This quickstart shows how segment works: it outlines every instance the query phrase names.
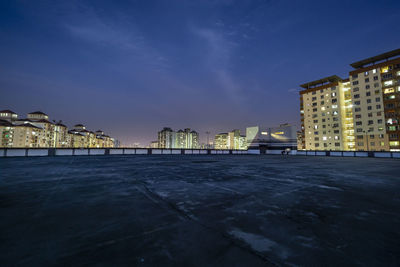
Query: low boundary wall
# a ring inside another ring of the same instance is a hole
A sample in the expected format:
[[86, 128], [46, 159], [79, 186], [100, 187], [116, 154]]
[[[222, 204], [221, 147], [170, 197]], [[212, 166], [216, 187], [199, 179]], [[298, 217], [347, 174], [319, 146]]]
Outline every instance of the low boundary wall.
[[85, 156], [118, 155], [261, 155], [265, 154], [270, 155], [278, 155], [309, 156], [313, 157], [317, 156], [344, 157], [364, 157], [387, 158], [395, 158], [400, 159], [400, 152], [367, 151], [319, 151], [291, 150], [287, 155], [286, 151], [269, 149], [271, 150], [252, 149], [244, 150], [226, 150], [204, 149], [181, 149], [137, 148], [64, 148], [0, 148], [0, 157], [15, 157], [38, 156]]

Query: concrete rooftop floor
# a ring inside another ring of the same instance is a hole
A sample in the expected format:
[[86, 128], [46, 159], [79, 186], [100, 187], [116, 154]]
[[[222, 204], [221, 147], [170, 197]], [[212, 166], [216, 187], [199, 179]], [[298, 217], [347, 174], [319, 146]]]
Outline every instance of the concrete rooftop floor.
[[400, 160], [390, 159], [284, 156], [218, 155], [214, 156], [198, 155], [146, 156], [99, 156], [6, 158], [0, 159], [0, 266], [89, 266], [246, 266], [293, 265], [320, 266], [367, 265], [400, 266]]

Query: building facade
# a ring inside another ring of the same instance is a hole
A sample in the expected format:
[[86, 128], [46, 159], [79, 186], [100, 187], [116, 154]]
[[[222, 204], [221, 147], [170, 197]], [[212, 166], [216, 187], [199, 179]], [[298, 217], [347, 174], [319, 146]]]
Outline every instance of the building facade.
[[300, 106], [302, 135], [303, 148], [307, 150], [354, 150], [354, 134], [351, 95], [349, 81], [341, 79], [337, 76], [331, 76], [301, 85], [305, 89], [300, 92], [301, 102]]
[[400, 110], [400, 49], [389, 52], [350, 64], [355, 69], [349, 72], [349, 78], [343, 79], [335, 75], [301, 85], [300, 97], [301, 133], [301, 143], [298, 148], [309, 150], [382, 151], [400, 151], [400, 130], [399, 126]]
[[199, 134], [195, 131], [188, 128], [184, 130], [179, 130], [176, 132], [172, 130], [172, 129], [168, 127], [164, 127], [158, 134], [158, 148], [174, 148], [193, 149], [199, 147]]
[[296, 127], [288, 124], [283, 124], [277, 127], [255, 126], [246, 128], [246, 134], [247, 144], [248, 148], [259, 148], [274, 149], [279, 150], [288, 148], [293, 149], [297, 149], [297, 138]]
[[214, 143], [214, 149], [229, 149], [228, 146], [228, 142], [229, 134], [227, 133], [220, 133], [216, 135], [215, 134]]
[[60, 120], [58, 123], [49, 121], [49, 116], [42, 112], [38, 111], [27, 114], [27, 118], [19, 119], [16, 113], [9, 110], [4, 110], [0, 112], [0, 135], [1, 133], [0, 147], [16, 147], [21, 148], [26, 147], [49, 148], [53, 147], [56, 148], [70, 147], [79, 148], [114, 147], [116, 144], [116, 140], [106, 135], [101, 131], [96, 133], [86, 130], [86, 127], [82, 125], [75, 125], [74, 129], [69, 131], [66, 125], [62, 124]]
[[240, 134], [240, 130], [236, 129], [230, 132], [226, 133], [220, 133], [216, 135], [215, 134], [214, 143], [214, 148], [217, 149], [229, 149], [242, 150], [246, 150], [247, 148], [246, 137]]

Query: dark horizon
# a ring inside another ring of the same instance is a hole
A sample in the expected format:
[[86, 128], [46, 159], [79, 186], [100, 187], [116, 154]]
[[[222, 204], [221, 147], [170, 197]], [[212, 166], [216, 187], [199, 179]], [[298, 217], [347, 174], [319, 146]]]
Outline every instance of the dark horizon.
[[298, 85], [320, 78], [335, 75], [346, 78], [353, 62], [399, 48], [400, 37], [392, 32], [397, 22], [400, 3], [396, 1], [338, 1], [307, 1], [212, 1], [191, 2], [177, 1], [123, 1], [116, 3], [105, 1], [36, 1], [0, 2], [0, 55], [3, 63], [0, 67], [0, 109], [13, 109], [22, 119], [29, 112], [40, 110], [48, 114], [51, 120], [61, 120], [70, 128], [80, 122], [93, 131], [101, 129], [124, 144], [140, 142], [143, 147], [157, 138], [157, 132], [164, 127], [177, 129], [190, 128], [199, 132], [201, 143], [206, 141], [206, 131], [211, 131], [210, 139], [217, 133], [259, 125], [273, 126], [285, 123], [300, 126]]

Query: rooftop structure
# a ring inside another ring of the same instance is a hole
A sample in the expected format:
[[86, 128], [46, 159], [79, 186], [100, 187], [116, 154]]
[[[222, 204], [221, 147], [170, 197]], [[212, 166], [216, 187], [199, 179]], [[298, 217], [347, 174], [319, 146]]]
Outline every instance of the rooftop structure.
[[400, 49], [396, 49], [394, 50], [377, 55], [369, 58], [358, 61], [350, 64], [354, 69], [362, 68], [368, 65], [373, 65], [380, 62], [385, 61], [398, 57], [400, 57]]

